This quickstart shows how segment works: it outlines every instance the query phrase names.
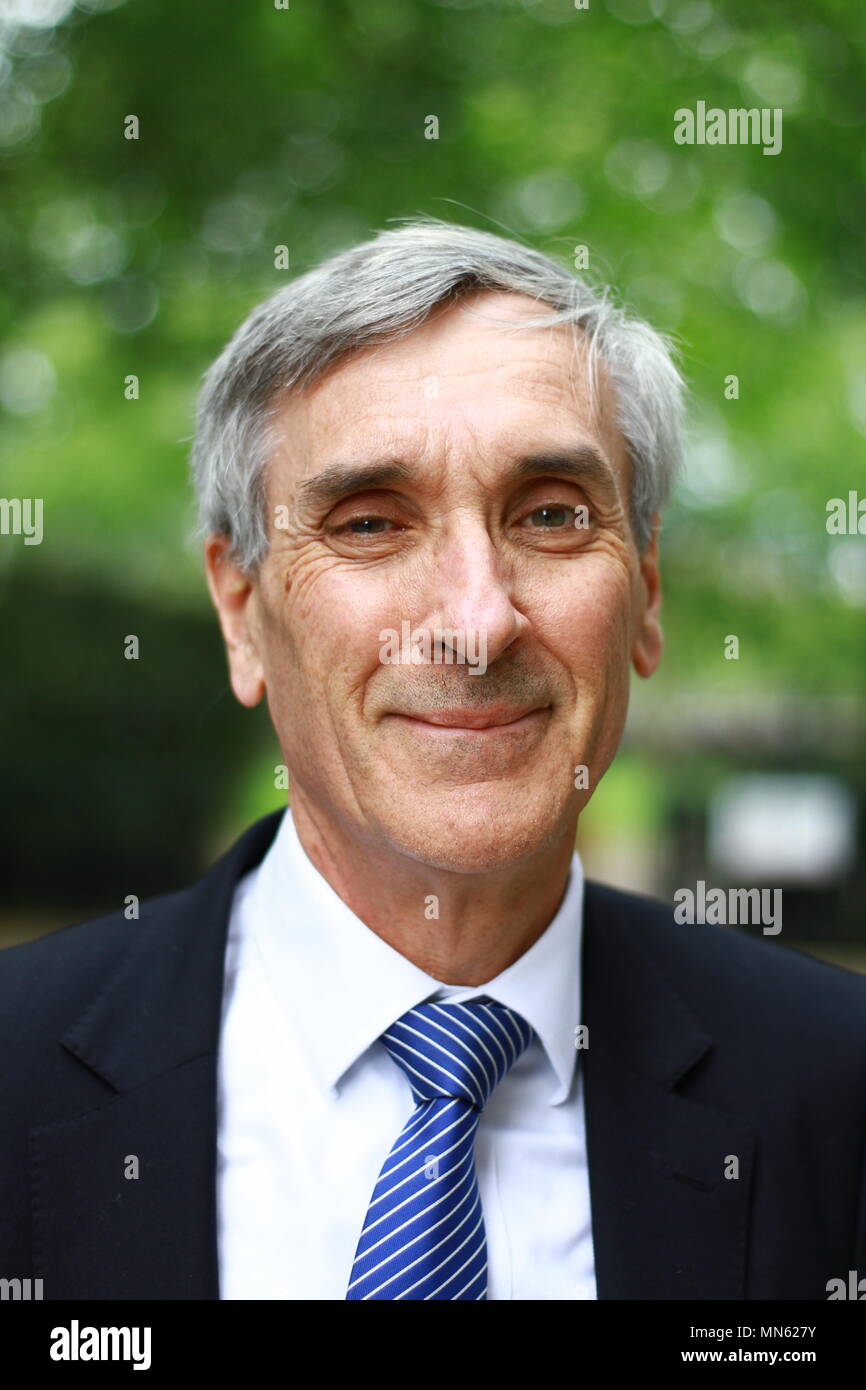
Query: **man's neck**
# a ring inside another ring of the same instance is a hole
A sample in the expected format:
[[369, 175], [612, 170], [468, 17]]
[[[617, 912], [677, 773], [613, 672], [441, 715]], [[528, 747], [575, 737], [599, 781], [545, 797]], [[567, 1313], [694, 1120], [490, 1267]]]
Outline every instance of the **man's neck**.
[[296, 794], [290, 808], [300, 843], [311, 862], [350, 909], [371, 931], [425, 972], [446, 984], [482, 985], [498, 975], [532, 947], [555, 916], [565, 893], [574, 847], [575, 826], [566, 826], [554, 842], [515, 863], [482, 873], [458, 873], [427, 864], [380, 843], [371, 847]]

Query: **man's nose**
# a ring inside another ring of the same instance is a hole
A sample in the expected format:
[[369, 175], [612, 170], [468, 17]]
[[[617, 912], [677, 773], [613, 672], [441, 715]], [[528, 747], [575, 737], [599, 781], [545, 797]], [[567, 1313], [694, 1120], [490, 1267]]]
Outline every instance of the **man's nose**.
[[491, 664], [529, 627], [529, 621], [515, 604], [512, 576], [483, 524], [467, 525], [456, 528], [436, 555], [434, 571], [430, 577], [430, 607], [420, 626], [441, 631], [456, 630], [458, 634], [481, 636], [486, 644], [487, 664]]

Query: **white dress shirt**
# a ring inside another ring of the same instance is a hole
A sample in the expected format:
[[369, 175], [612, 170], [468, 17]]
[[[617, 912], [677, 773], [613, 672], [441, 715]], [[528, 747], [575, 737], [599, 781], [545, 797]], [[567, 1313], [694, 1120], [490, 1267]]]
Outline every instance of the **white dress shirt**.
[[226, 1299], [344, 1300], [365, 1215], [381, 1166], [415, 1106], [409, 1082], [378, 1039], [401, 1014], [429, 998], [461, 1002], [484, 994], [519, 1012], [537, 1035], [494, 1092], [482, 1115], [474, 1147], [488, 1250], [488, 1299], [572, 1300], [596, 1298], [582, 1086], [575, 1029], [579, 1026], [583, 871], [576, 852], [562, 904], [542, 935], [518, 960], [482, 987], [444, 986], [385, 943], [352, 912], [306, 856], [288, 810], [265, 858], [236, 888], [229, 929], [218, 1074], [218, 1155], [217, 1190], [220, 1297]]

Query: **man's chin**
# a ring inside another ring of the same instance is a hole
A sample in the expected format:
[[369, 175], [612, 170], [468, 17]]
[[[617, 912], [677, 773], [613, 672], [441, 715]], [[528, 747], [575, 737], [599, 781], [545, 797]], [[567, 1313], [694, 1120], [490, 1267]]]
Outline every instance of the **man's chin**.
[[382, 828], [394, 846], [409, 857], [439, 870], [465, 874], [491, 872], [508, 867], [543, 849], [561, 834], [563, 808], [555, 805], [551, 796], [540, 797], [534, 809], [527, 801], [524, 789], [516, 790], [512, 797], [483, 797], [476, 803], [455, 804], [437, 814], [431, 805], [419, 810], [417, 800], [412, 807], [393, 802], [381, 818]]

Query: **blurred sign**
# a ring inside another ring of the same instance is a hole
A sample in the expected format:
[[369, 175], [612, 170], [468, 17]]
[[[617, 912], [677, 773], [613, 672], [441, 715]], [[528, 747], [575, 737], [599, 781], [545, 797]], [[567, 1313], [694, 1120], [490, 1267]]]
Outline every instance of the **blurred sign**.
[[809, 883], [836, 881], [856, 858], [856, 800], [847, 786], [838, 779], [824, 775], [790, 774], [743, 775], [728, 780], [710, 800], [707, 849], [715, 866], [739, 879], [771, 879]]

